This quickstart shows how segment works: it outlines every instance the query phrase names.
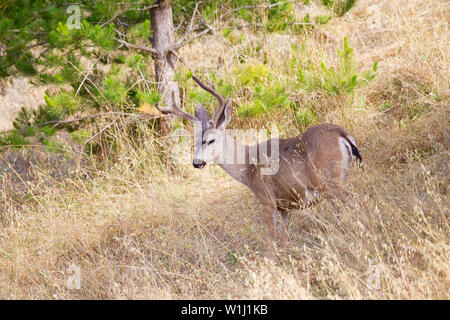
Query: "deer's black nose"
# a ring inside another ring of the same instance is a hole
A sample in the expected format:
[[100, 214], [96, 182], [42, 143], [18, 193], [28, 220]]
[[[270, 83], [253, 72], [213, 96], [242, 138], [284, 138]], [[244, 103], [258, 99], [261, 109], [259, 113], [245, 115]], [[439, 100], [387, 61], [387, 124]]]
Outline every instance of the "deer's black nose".
[[194, 167], [199, 169], [203, 168], [206, 164], [207, 163], [202, 160], [194, 159], [193, 161], [193, 165]]

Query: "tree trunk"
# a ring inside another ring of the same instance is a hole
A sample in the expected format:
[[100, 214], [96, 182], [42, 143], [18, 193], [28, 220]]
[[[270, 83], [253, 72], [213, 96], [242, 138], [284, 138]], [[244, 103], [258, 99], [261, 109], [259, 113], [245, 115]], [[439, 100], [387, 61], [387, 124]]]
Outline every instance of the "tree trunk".
[[[157, 54], [155, 56], [155, 72], [158, 90], [162, 97], [162, 101], [167, 107], [171, 107], [175, 102], [178, 107], [180, 104], [179, 88], [175, 78], [175, 56], [169, 51], [175, 43], [172, 13], [172, 8], [170, 0], [157, 0], [155, 4], [159, 5], [150, 9], [150, 19], [153, 32], [153, 37], [152, 42], [153, 48], [157, 50]], [[166, 130], [166, 124], [161, 121], [161, 128], [163, 134]]]

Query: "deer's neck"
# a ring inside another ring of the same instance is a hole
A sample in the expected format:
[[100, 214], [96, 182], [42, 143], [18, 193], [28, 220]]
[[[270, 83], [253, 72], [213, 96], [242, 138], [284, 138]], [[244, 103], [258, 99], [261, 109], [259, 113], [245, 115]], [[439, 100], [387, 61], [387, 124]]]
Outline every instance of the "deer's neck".
[[233, 178], [239, 182], [243, 183], [244, 185], [248, 186], [249, 178], [248, 180], [249, 170], [249, 165], [242, 164], [238, 165], [238, 164], [234, 165], [228, 164], [220, 164], [219, 166], [225, 171]]
[[224, 158], [219, 165], [222, 169], [228, 173], [231, 177], [247, 186], [248, 186], [249, 180], [250, 167], [248, 159], [249, 150], [249, 146], [242, 144], [233, 137], [227, 135], [226, 138]]

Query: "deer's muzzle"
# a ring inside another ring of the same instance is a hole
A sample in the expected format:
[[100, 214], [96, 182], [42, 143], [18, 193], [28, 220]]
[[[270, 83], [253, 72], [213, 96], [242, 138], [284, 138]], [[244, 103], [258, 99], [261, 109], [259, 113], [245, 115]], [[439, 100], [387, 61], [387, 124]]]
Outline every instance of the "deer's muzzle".
[[193, 161], [193, 165], [194, 167], [199, 169], [203, 168], [206, 164], [206, 162], [202, 160], [194, 159]]

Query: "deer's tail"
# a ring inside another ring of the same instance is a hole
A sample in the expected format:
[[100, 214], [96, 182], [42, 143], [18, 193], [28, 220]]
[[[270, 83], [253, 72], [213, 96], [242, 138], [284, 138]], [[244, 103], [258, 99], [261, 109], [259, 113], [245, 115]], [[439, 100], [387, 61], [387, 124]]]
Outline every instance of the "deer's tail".
[[351, 152], [353, 156], [357, 159], [357, 161], [361, 163], [362, 162], [362, 158], [359, 152], [359, 151], [356, 146], [356, 143], [353, 137], [349, 135], [347, 136], [342, 136], [343, 138], [347, 140], [351, 147]]

